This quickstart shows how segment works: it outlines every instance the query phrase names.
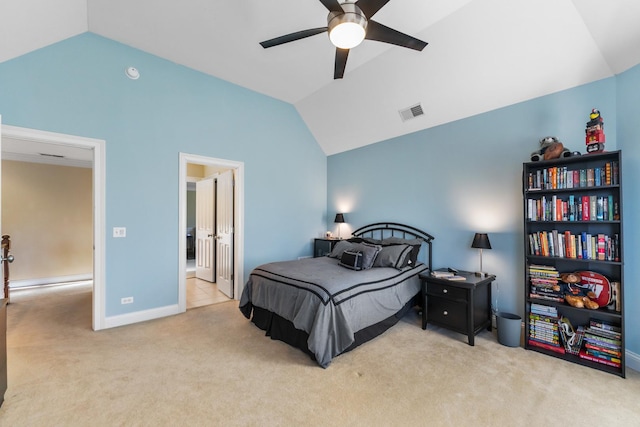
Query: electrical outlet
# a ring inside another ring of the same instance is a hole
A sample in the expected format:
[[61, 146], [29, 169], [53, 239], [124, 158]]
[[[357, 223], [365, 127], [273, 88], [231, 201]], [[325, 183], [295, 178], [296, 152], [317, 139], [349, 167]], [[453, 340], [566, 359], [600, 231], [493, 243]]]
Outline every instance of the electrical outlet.
[[123, 297], [125, 298], [121, 298], [121, 304], [130, 304], [134, 302], [134, 298], [132, 297]]
[[113, 237], [116, 238], [122, 238], [126, 237], [126, 227], [114, 227], [113, 230]]

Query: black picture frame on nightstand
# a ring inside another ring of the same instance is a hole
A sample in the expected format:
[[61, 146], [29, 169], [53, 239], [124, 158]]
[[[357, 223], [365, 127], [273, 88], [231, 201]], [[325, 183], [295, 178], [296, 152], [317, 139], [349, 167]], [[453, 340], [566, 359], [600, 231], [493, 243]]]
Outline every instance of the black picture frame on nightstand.
[[[435, 277], [428, 273], [420, 274], [422, 302], [423, 306], [422, 315], [422, 328], [426, 329], [428, 322], [467, 335], [469, 345], [474, 347], [474, 336], [483, 329], [492, 330], [491, 295], [491, 284], [495, 279], [496, 275], [477, 276], [474, 272], [458, 271], [455, 275], [464, 277], [466, 280], [449, 280]], [[447, 268], [435, 270], [446, 272]]]

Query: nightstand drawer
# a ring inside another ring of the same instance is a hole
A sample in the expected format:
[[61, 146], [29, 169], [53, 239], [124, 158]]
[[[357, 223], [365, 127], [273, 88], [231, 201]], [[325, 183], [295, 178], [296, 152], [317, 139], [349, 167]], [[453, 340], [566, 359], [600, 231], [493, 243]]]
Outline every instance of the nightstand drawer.
[[427, 287], [427, 294], [431, 296], [442, 297], [450, 299], [459, 300], [467, 300], [467, 290], [457, 287], [430, 282]]
[[427, 302], [428, 321], [445, 326], [456, 331], [466, 331], [467, 327], [467, 306], [465, 303], [457, 302], [444, 298], [429, 296]]

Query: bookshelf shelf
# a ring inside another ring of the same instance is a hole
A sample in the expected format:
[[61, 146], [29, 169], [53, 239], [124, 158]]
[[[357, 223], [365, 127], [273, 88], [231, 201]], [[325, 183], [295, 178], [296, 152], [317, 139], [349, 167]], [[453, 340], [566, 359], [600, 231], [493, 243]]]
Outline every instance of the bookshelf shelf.
[[[617, 185], [601, 185], [599, 186], [583, 187], [561, 188], [552, 189], [532, 188], [526, 188], [525, 191], [529, 193], [543, 194], [546, 193], [560, 193], [583, 192], [589, 192], [611, 189], [617, 189], [621, 186]], [[535, 162], [538, 163], [543, 163], [541, 162]]]
[[577, 224], [620, 224], [620, 220], [614, 220], [608, 221], [610, 220], [594, 221], [538, 221], [526, 220], [530, 224], [539, 224], [543, 225], [550, 224], [560, 224], [570, 226], [573, 224], [579, 225]]
[[531, 260], [535, 260], [539, 262], [547, 262], [551, 260], [557, 260], [569, 262], [594, 264], [611, 265], [616, 265], [621, 266], [622, 264], [621, 262], [601, 260], [591, 259], [568, 258], [564, 257], [537, 256], [527, 256]]
[[598, 318], [604, 317], [614, 319], [618, 319], [622, 318], [621, 313], [601, 308], [597, 310], [591, 310], [584, 308], [578, 308], [570, 306], [565, 303], [552, 301], [539, 300], [534, 298], [528, 298], [529, 303], [537, 303], [552, 306], [560, 307], [565, 312], [574, 316], [582, 316], [580, 317], [588, 316]]
[[[622, 187], [621, 178], [621, 151], [613, 151], [523, 164], [524, 249], [525, 257], [525, 349], [620, 376], [625, 377], [625, 345], [624, 308]], [[582, 309], [567, 304], [566, 294], [578, 298], [577, 304], [585, 303]], [[599, 308], [590, 309], [585, 306], [598, 302]], [[573, 272], [573, 277], [563, 276]]]

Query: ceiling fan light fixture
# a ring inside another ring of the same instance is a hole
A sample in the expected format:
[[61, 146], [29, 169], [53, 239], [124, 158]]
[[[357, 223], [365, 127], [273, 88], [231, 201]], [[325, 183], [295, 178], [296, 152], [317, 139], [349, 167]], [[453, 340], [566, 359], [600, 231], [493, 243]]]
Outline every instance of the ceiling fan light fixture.
[[330, 12], [328, 18], [328, 32], [330, 40], [336, 47], [344, 49], [350, 49], [357, 46], [364, 40], [366, 33], [367, 20], [361, 10], [354, 3], [341, 3], [344, 13], [338, 14], [334, 12]]

